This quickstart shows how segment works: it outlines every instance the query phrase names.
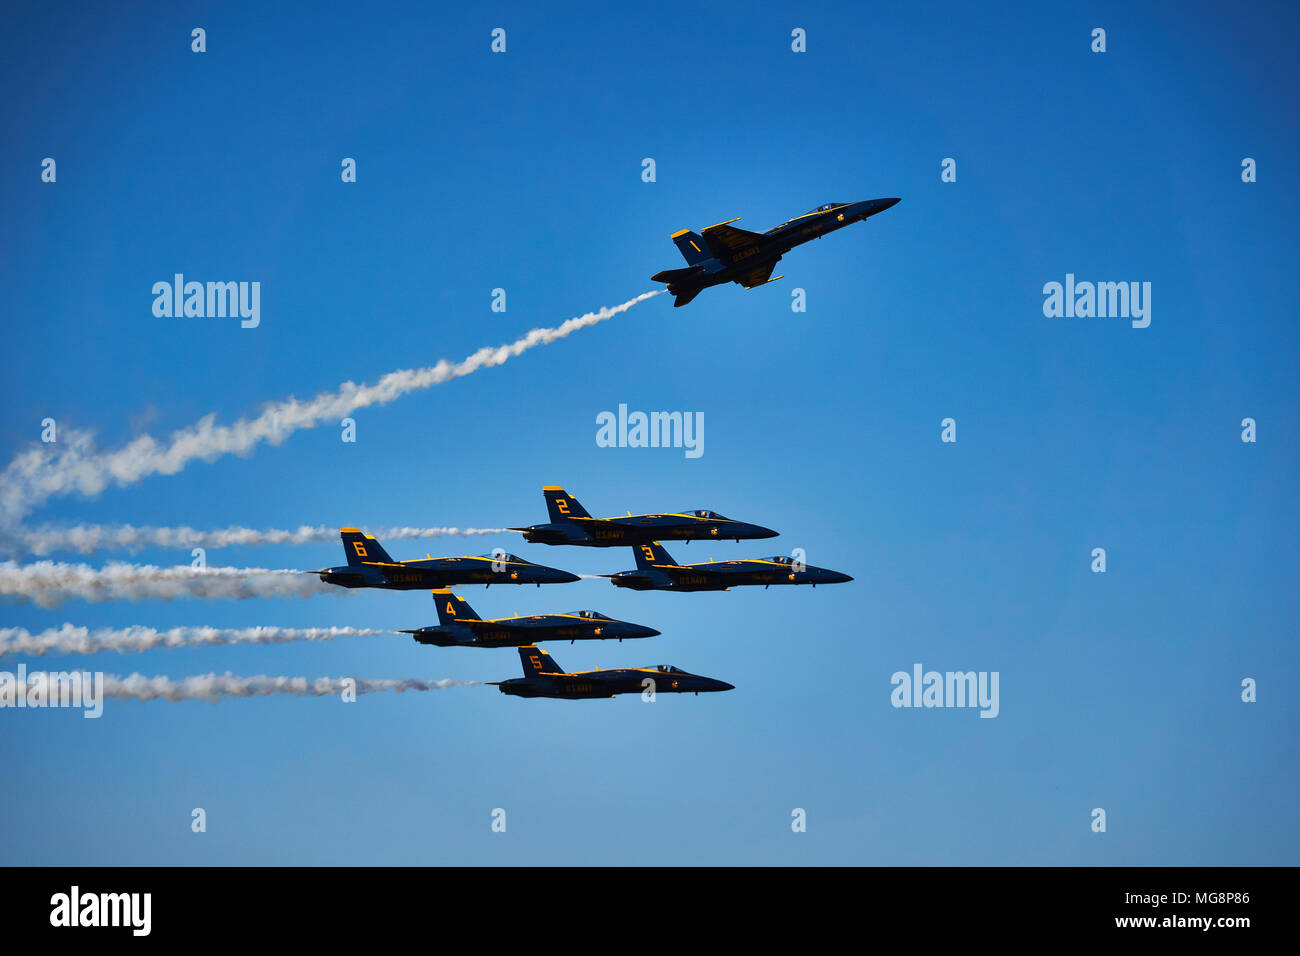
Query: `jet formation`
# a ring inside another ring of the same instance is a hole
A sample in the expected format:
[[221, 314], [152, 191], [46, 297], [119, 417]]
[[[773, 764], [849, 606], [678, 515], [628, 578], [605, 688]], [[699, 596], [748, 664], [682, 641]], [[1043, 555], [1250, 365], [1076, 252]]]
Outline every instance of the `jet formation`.
[[[323, 582], [343, 587], [398, 590], [431, 589], [439, 624], [401, 631], [420, 644], [441, 647], [519, 648], [525, 676], [494, 683], [507, 696], [587, 699], [646, 692], [694, 693], [732, 690], [734, 685], [667, 666], [565, 673], [537, 643], [545, 641], [614, 640], [640, 639], [661, 634], [654, 628], [615, 619], [594, 610], [482, 619], [464, 599], [449, 589], [454, 585], [567, 583], [581, 579], [574, 573], [533, 563], [500, 550], [488, 555], [394, 560], [374, 537], [354, 527], [339, 529], [347, 564], [315, 571]], [[854, 580], [845, 573], [807, 565], [791, 556], [679, 564], [662, 545], [663, 540], [680, 541], [730, 539], [737, 541], [774, 537], [778, 532], [703, 509], [594, 519], [570, 493], [555, 485], [542, 488], [550, 522], [512, 529], [532, 543], [594, 547], [631, 546], [637, 568], [603, 576], [615, 586], [640, 591], [727, 591], [734, 587], [842, 583]]]
[[[525, 676], [494, 683], [507, 696], [573, 699], [599, 698], [656, 689], [680, 694], [732, 690], [733, 685], [668, 666], [566, 673], [536, 643], [557, 640], [622, 640], [657, 636], [660, 631], [588, 610], [483, 620], [451, 587], [472, 584], [545, 584], [578, 581], [580, 576], [499, 551], [486, 555], [394, 560], [374, 537], [352, 527], [340, 529], [347, 564], [313, 571], [323, 582], [341, 587], [398, 590], [431, 589], [440, 623], [402, 632], [423, 645], [443, 647], [518, 647]], [[595, 518], [560, 485], [543, 487], [549, 521], [511, 529], [529, 543], [599, 548], [632, 547], [637, 568], [603, 576], [614, 586], [639, 591], [729, 591], [732, 587], [844, 583], [854, 580], [846, 573], [810, 566], [792, 556], [680, 564], [663, 548], [662, 541], [727, 540], [741, 541], [774, 537], [778, 532], [761, 525], [735, 520], [708, 509]], [[784, 277], [772, 275], [776, 264], [793, 248], [883, 212], [901, 201], [896, 197], [848, 203], [827, 203], [758, 234], [734, 226], [736, 218], [704, 228], [699, 234], [685, 228], [670, 236], [687, 263], [685, 268], [662, 270], [651, 277], [674, 296], [674, 308], [687, 305], [704, 289], [732, 281], [749, 290]]]
[[707, 227], [699, 234], [687, 229], [671, 234], [671, 238], [687, 262], [687, 268], [663, 270], [651, 277], [653, 281], [666, 283], [668, 292], [675, 296], [674, 307], [681, 307], [693, 300], [703, 289], [733, 281], [748, 290], [784, 277], [771, 275], [777, 262], [791, 249], [889, 209], [901, 200], [897, 198], [883, 198], [851, 203], [827, 203], [760, 234], [732, 226], [734, 219]]

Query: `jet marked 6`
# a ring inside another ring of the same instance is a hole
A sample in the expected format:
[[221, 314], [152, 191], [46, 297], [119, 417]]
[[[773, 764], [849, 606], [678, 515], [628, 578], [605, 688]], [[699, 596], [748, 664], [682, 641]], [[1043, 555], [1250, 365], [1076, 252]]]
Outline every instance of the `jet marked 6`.
[[726, 590], [734, 586], [773, 585], [828, 584], [848, 582], [854, 580], [847, 574], [807, 565], [796, 565], [791, 557], [779, 556], [763, 559], [753, 559], [680, 565], [656, 542], [633, 547], [638, 569], [606, 575], [615, 586], [641, 590], [697, 591]]
[[671, 237], [688, 264], [687, 268], [664, 270], [652, 276], [652, 281], [667, 283], [667, 292], [675, 295], [674, 308], [687, 304], [705, 288], [733, 281], [748, 290], [784, 277], [771, 275], [776, 263], [792, 248], [884, 211], [899, 202], [899, 198], [883, 198], [852, 203], [828, 203], [760, 234], [733, 227], [734, 219], [705, 228], [701, 236], [687, 229], [674, 233]]
[[377, 588], [399, 590], [428, 589], [470, 584], [521, 584], [566, 583], [580, 580], [579, 576], [569, 572], [532, 563], [511, 554], [416, 559], [398, 562], [393, 560], [374, 537], [353, 528], [340, 529], [348, 565], [313, 571], [326, 583], [349, 588]]
[[647, 689], [657, 693], [693, 693], [727, 691], [735, 688], [729, 683], [688, 673], [670, 665], [653, 667], [565, 673], [547, 652], [533, 645], [518, 647], [525, 677], [487, 683], [497, 686], [503, 694], [521, 697], [544, 697], [562, 699], [591, 699], [612, 697], [619, 694], [642, 693]]
[[440, 625], [400, 631], [412, 635], [417, 643], [436, 646], [493, 647], [532, 645], [545, 640], [609, 639], [622, 640], [655, 636], [661, 633], [652, 628], [613, 619], [595, 611], [583, 611], [482, 620], [466, 600], [447, 589], [435, 589], [432, 594], [439, 616]]
[[560, 486], [547, 486], [542, 489], [550, 519], [549, 523], [510, 529], [522, 533], [526, 541], [533, 543], [603, 547], [625, 546], [664, 540], [678, 541], [769, 538], [778, 534], [771, 529], [730, 519], [714, 512], [705, 510], [677, 513], [650, 514], [598, 519], [593, 517]]

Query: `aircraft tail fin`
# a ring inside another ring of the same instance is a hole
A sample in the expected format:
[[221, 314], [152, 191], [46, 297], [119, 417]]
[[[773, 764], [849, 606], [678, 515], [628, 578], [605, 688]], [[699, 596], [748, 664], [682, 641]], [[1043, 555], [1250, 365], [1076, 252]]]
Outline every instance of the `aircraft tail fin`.
[[535, 645], [518, 646], [524, 677], [533, 677], [543, 673], [565, 673], [547, 652]]
[[438, 613], [440, 624], [444, 626], [452, 624], [459, 620], [482, 620], [465, 599], [455, 594], [450, 589], [434, 589], [432, 594]]
[[694, 288], [687, 291], [676, 293], [674, 301], [674, 308], [680, 307], [686, 305], [696, 297], [702, 289], [700, 288]]
[[702, 237], [698, 234], [690, 230], [680, 230], [671, 237], [688, 264], [693, 266], [714, 257]]
[[547, 486], [542, 489], [547, 505], [550, 521], [556, 523], [564, 521], [570, 518], [586, 518], [590, 516], [574, 497], [568, 494], [561, 486]]
[[655, 565], [676, 565], [676, 562], [658, 542], [653, 542], [634, 546], [633, 549], [638, 569], [647, 569]]
[[342, 528], [340, 532], [347, 560], [349, 565], [360, 565], [366, 563], [380, 562], [385, 563], [395, 563], [378, 541], [372, 536], [365, 534], [356, 528]]

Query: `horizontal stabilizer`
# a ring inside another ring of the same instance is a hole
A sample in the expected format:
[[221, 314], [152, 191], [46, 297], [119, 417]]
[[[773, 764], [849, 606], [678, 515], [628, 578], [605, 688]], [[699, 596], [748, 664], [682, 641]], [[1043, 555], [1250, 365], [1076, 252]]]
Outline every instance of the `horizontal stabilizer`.
[[663, 270], [651, 277], [652, 281], [667, 283], [673, 283], [683, 281], [703, 274], [705, 270], [702, 266], [692, 266], [687, 268]]

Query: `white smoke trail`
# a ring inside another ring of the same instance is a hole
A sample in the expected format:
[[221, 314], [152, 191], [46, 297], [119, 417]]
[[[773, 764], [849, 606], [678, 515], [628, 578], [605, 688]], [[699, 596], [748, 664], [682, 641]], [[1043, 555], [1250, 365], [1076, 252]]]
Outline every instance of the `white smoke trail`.
[[[338, 696], [349, 690], [358, 695], [377, 692], [427, 691], [455, 687], [480, 685], [479, 681], [406, 679], [315, 678], [276, 676], [237, 676], [228, 672], [222, 675], [212, 673], [175, 679], [159, 676], [150, 677], [136, 673], [127, 676], [103, 675], [102, 696], [145, 701], [158, 700], [176, 701], [203, 700], [215, 703], [224, 699], [277, 695], [306, 696]], [[28, 697], [36, 675], [32, 674], [12, 685], [14, 694]]]
[[68, 654], [92, 654], [107, 651], [122, 653], [147, 651], [152, 649], [241, 644], [276, 644], [301, 641], [327, 641], [342, 637], [368, 637], [397, 634], [394, 630], [344, 627], [292, 628], [272, 626], [226, 629], [201, 626], [182, 626], [163, 630], [141, 626], [91, 629], [64, 623], [61, 627], [48, 629], [34, 634], [22, 628], [0, 628], [0, 658], [9, 653], [41, 657], [50, 652]]
[[53, 496], [76, 493], [93, 498], [112, 484], [125, 487], [153, 474], [176, 474], [197, 458], [208, 462], [226, 454], [248, 454], [263, 441], [278, 445], [296, 431], [339, 419], [362, 407], [386, 404], [401, 396], [471, 374], [480, 369], [497, 366], [537, 346], [549, 344], [577, 331], [606, 320], [665, 290], [652, 290], [619, 305], [574, 317], [555, 327], [537, 328], [511, 343], [480, 349], [459, 363], [441, 360], [433, 366], [389, 372], [373, 384], [342, 383], [335, 392], [322, 392], [305, 403], [293, 397], [266, 405], [256, 418], [242, 418], [230, 425], [215, 425], [215, 413], [203, 417], [196, 424], [173, 432], [165, 443], [145, 434], [115, 451], [99, 452], [89, 432], [62, 428], [55, 443], [41, 444], [15, 457], [0, 475], [0, 517], [11, 525]]
[[43, 561], [24, 565], [6, 561], [0, 563], [0, 599], [34, 603], [45, 608], [56, 608], [66, 601], [76, 599], [92, 602], [159, 599], [168, 601], [178, 598], [242, 598], [306, 597], [326, 593], [341, 594], [345, 590], [325, 584], [312, 574], [291, 570], [221, 567], [198, 569], [188, 566], [164, 567], [115, 563], [97, 569], [88, 565]]
[[[0, 532], [0, 552], [18, 556], [29, 554], [43, 556], [60, 551], [90, 554], [102, 550], [120, 550], [135, 552], [148, 547], [171, 548], [183, 550], [232, 546], [257, 546], [271, 544], [297, 544], [338, 540], [338, 527], [316, 526], [301, 526], [295, 530], [283, 529], [253, 529], [237, 526], [220, 529], [200, 530], [185, 526], [169, 527], [94, 524], [60, 528], [47, 525], [32, 529], [20, 528], [7, 534]], [[508, 528], [415, 527], [396, 527], [372, 532], [382, 540], [428, 539], [449, 536], [478, 536], [510, 533]]]

